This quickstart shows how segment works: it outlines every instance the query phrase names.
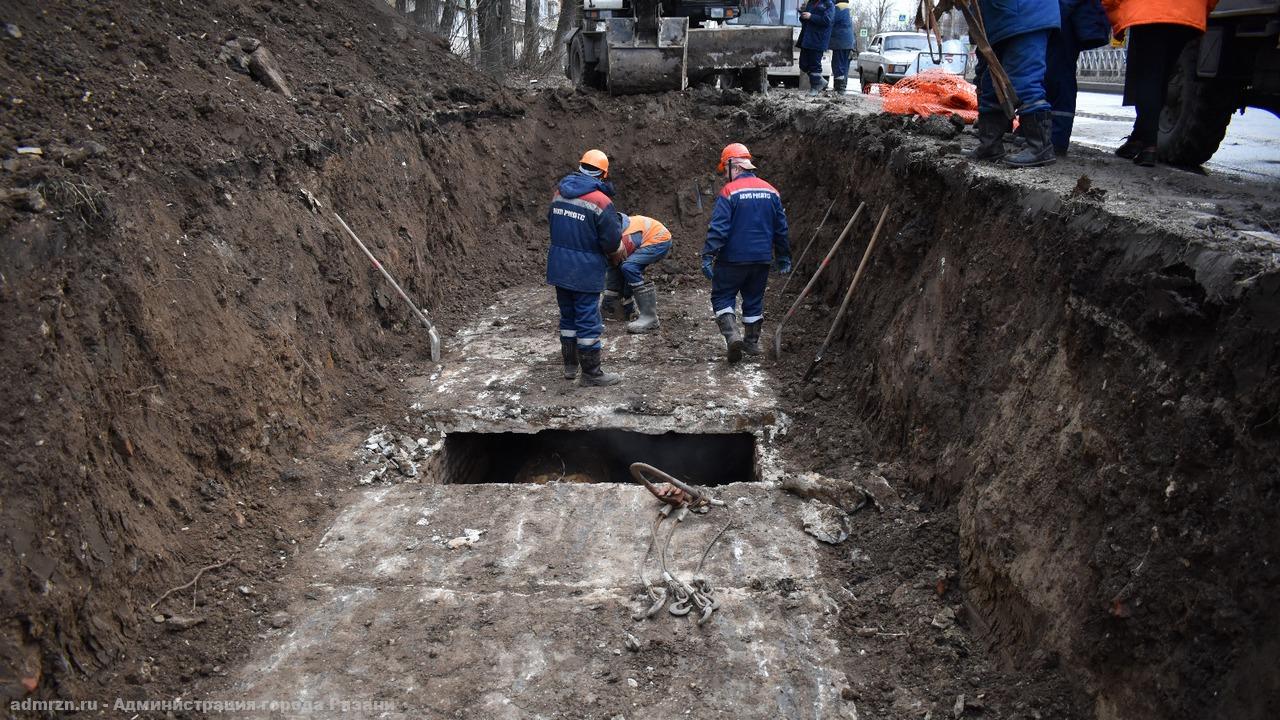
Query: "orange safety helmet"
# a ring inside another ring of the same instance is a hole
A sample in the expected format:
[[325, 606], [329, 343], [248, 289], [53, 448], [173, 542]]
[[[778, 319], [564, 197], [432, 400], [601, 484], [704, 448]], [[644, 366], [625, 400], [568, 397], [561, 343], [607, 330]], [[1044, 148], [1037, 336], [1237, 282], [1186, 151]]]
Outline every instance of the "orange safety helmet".
[[603, 151], [596, 149], [591, 149], [586, 151], [580, 160], [580, 165], [586, 165], [600, 170], [604, 178], [608, 178], [609, 161], [607, 156]]
[[746, 146], [741, 143], [731, 143], [722, 150], [720, 161], [716, 171], [720, 173], [725, 172], [728, 162], [733, 159], [744, 159], [748, 161], [745, 165], [748, 169], [754, 167], [749, 161], [752, 159], [752, 155]]

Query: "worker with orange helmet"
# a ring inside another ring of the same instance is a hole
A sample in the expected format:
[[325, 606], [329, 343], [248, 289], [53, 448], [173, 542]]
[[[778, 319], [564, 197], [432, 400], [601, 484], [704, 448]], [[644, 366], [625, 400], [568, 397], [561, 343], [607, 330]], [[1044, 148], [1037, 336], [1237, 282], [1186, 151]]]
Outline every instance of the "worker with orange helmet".
[[[728, 179], [716, 200], [702, 255], [702, 271], [712, 282], [711, 301], [717, 324], [726, 341], [729, 363], [737, 363], [743, 354], [760, 355], [759, 343], [764, 313], [764, 297], [771, 261], [780, 274], [790, 273], [791, 265], [787, 220], [779, 192], [751, 171], [755, 169], [749, 149], [741, 143], [733, 143], [723, 149], [718, 169]], [[740, 294], [742, 299], [742, 318], [745, 334], [738, 329], [735, 305]]]
[[621, 231], [618, 215], [612, 203], [613, 187], [607, 180], [609, 165], [608, 158], [602, 151], [593, 149], [586, 152], [580, 160], [578, 170], [561, 179], [548, 212], [550, 236], [546, 276], [548, 284], [554, 286], [560, 311], [560, 338], [565, 379], [573, 379], [581, 368], [580, 384], [584, 386], [602, 386], [616, 384], [622, 380], [619, 375], [601, 370], [601, 336], [604, 329], [599, 306], [610, 256], [618, 250], [621, 240]]
[[657, 329], [660, 325], [656, 310], [657, 291], [654, 283], [645, 279], [643, 273], [647, 267], [661, 260], [671, 251], [673, 234], [660, 222], [647, 216], [618, 214], [622, 232], [622, 239], [618, 250], [610, 259], [613, 264], [606, 274], [606, 288], [601, 310], [607, 319], [631, 320], [632, 300], [639, 308], [640, 316], [626, 326], [629, 333], [644, 333]]

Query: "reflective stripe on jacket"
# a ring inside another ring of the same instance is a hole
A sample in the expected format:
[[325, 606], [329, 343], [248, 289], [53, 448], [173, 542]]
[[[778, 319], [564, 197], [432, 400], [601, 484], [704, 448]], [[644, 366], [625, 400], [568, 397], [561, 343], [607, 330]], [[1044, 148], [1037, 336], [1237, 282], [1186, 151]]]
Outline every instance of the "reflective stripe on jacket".
[[548, 251], [546, 276], [548, 284], [577, 292], [598, 293], [604, 290], [607, 256], [617, 251], [621, 237], [619, 219], [608, 194], [612, 190], [608, 184], [582, 173], [574, 173], [561, 180], [548, 212], [550, 243]]
[[645, 216], [631, 215], [628, 224], [622, 232], [622, 240], [618, 251], [621, 258], [629, 257], [640, 247], [665, 242], [672, 240], [672, 234], [661, 222]]
[[773, 186], [748, 171], [725, 185], [716, 200], [702, 255], [726, 263], [769, 263], [776, 256], [790, 255], [787, 221], [779, 193]]
[[1114, 32], [1118, 37], [1130, 26], [1160, 23], [1191, 26], [1203, 32], [1206, 28], [1208, 14], [1217, 5], [1217, 0], [1103, 0], [1103, 5]]

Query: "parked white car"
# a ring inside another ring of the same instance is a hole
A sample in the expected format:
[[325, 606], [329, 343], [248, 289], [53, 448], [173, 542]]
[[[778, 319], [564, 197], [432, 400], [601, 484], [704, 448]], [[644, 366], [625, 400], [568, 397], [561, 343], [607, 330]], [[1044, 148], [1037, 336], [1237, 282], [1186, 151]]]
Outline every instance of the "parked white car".
[[934, 42], [931, 51], [929, 38], [922, 32], [887, 32], [874, 36], [865, 50], [858, 55], [856, 71], [863, 91], [867, 92], [871, 83], [895, 83], [903, 78], [928, 70], [938, 70], [963, 76], [967, 70], [968, 52], [963, 42], [958, 40], [946, 40], [940, 47]]

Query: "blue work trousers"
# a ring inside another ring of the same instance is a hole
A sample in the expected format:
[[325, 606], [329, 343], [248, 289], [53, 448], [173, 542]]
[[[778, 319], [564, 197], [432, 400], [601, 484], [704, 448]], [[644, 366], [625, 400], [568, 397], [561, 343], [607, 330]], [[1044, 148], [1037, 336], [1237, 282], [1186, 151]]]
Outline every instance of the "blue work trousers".
[[831, 64], [833, 78], [848, 78], [852, 52], [850, 49], [831, 49], [832, 57]]
[[738, 295], [742, 297], [742, 322], [751, 323], [762, 319], [764, 314], [764, 297], [770, 268], [770, 264], [733, 264], [717, 262], [713, 270], [711, 298], [713, 312], [717, 317], [722, 314], [734, 312]]
[[[1021, 104], [1018, 109], [1019, 115], [1051, 110], [1045, 91], [1046, 59], [1049, 36], [1052, 31], [1047, 29], [1012, 36], [992, 46], [1008, 76]], [[990, 72], [983, 72], [979, 79], [979, 113], [1000, 112], [1001, 107], [995, 91]]]
[[812, 76], [822, 74], [822, 58], [824, 51], [822, 50], [800, 49], [799, 66], [800, 70]]
[[1057, 150], [1064, 151], [1068, 149], [1073, 128], [1078, 90], [1076, 71], [1081, 49], [1073, 32], [1069, 28], [1063, 31], [1052, 31], [1048, 40], [1044, 86], [1047, 100], [1052, 108], [1053, 123], [1052, 142]]
[[599, 307], [599, 294], [579, 292], [556, 287], [556, 295], [560, 313], [560, 336], [576, 338], [578, 347], [584, 349], [598, 349], [602, 347], [600, 338], [603, 333], [604, 326]]
[[645, 281], [643, 274], [646, 267], [663, 259], [670, 252], [672, 244], [670, 241], [641, 246], [618, 266], [608, 268], [606, 279], [606, 288], [621, 293], [623, 297], [630, 297], [630, 290], [643, 285]]

